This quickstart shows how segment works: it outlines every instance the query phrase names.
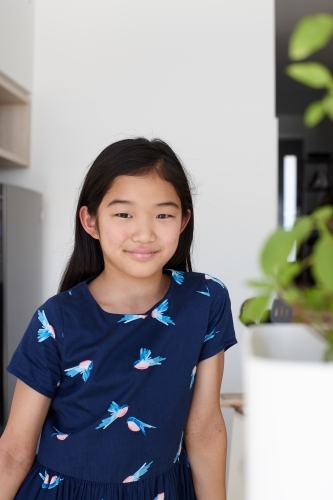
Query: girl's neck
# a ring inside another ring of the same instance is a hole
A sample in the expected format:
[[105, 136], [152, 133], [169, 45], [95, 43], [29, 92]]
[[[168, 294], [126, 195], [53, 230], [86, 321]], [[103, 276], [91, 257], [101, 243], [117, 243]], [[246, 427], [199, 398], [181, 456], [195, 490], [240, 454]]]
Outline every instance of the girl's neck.
[[142, 314], [150, 309], [165, 296], [169, 288], [171, 280], [170, 276], [161, 272], [159, 275], [146, 278], [135, 278], [128, 276], [120, 275], [114, 272], [104, 270], [99, 276], [88, 284], [89, 289], [94, 298], [101, 308], [107, 312], [117, 314]]

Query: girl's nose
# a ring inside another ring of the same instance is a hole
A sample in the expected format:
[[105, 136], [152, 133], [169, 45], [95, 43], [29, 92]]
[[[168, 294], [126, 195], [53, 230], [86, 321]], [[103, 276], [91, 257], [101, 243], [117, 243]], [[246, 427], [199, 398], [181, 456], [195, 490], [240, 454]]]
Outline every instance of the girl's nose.
[[154, 230], [152, 226], [149, 221], [145, 220], [141, 220], [143, 221], [138, 221], [138, 222], [135, 227], [134, 230], [132, 237], [133, 241], [143, 243], [150, 243], [154, 241], [155, 241], [156, 237]]

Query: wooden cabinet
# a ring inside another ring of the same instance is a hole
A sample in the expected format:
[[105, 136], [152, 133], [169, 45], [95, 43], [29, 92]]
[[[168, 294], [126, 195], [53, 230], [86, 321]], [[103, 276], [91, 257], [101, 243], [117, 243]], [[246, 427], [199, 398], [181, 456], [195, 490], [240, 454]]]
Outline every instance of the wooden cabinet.
[[0, 72], [0, 168], [21, 167], [28, 167], [29, 163], [30, 149], [30, 97], [28, 92], [27, 92]]

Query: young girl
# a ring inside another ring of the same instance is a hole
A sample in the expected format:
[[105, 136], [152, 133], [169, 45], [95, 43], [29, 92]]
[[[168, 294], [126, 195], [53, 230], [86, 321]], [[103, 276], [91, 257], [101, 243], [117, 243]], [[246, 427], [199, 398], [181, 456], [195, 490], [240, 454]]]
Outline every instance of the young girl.
[[[236, 343], [227, 289], [221, 281], [208, 275], [192, 272], [190, 254], [193, 232], [193, 207], [187, 178], [178, 158], [168, 145], [161, 141], [140, 138], [119, 141], [106, 148], [96, 159], [85, 178], [77, 208], [74, 250], [63, 276], [58, 294], [41, 306], [35, 314], [7, 369], [18, 379], [8, 424], [0, 441], [0, 500], [195, 500], [225, 500], [226, 433], [219, 402], [224, 351]], [[41, 435], [37, 459], [35, 453], [40, 431]]]

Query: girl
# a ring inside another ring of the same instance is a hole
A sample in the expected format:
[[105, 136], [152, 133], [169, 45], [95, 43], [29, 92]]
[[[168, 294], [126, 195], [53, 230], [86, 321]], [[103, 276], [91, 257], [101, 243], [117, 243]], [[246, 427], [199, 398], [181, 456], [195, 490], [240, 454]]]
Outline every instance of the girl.
[[[58, 294], [41, 306], [35, 314], [7, 369], [18, 380], [8, 424], [0, 441], [0, 499], [40, 500], [225, 500], [226, 433], [219, 402], [224, 351], [236, 343], [227, 290], [222, 282], [208, 275], [192, 272], [190, 254], [193, 232], [193, 207], [187, 178], [178, 158], [162, 140], [125, 139], [109, 146], [95, 160], [84, 181], [77, 208], [74, 250], [63, 276]], [[41, 431], [41, 436], [37, 458], [34, 451]]]

